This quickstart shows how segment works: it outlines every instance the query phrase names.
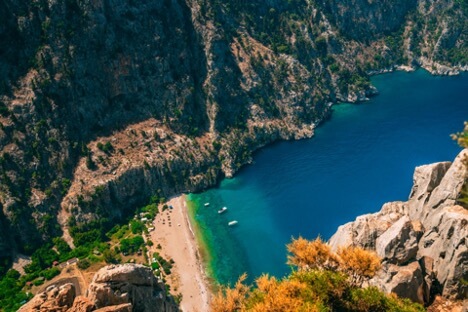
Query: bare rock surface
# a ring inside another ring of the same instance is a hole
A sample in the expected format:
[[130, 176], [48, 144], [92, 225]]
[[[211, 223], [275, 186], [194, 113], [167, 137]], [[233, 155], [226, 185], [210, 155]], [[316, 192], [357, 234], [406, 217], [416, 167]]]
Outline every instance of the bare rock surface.
[[395, 223], [381, 235], [380, 235], [376, 241], [376, 251], [381, 258], [386, 259], [397, 264], [403, 264], [415, 259], [418, 251], [418, 242], [422, 234], [422, 229], [421, 224], [417, 221], [411, 221], [408, 216], [404, 216]]
[[395, 222], [408, 213], [406, 203], [400, 202], [385, 203], [381, 211], [373, 214], [368, 214], [360, 216], [353, 222], [348, 223], [339, 227], [336, 233], [329, 239], [329, 243], [335, 250], [340, 246], [345, 247], [354, 245], [366, 248], [375, 249], [376, 239], [381, 235]]
[[379, 287], [387, 293], [394, 293], [400, 297], [408, 298], [415, 302], [424, 303], [424, 279], [422, 269], [418, 262], [413, 262], [405, 266], [400, 266], [392, 264], [385, 264], [380, 273], [369, 282], [371, 285]]
[[178, 311], [175, 306], [166, 296], [164, 284], [156, 279], [150, 268], [140, 265], [124, 264], [122, 265], [113, 265], [105, 267], [98, 271], [89, 287], [86, 295], [91, 301], [95, 303], [96, 308], [103, 308], [109, 306], [131, 303], [133, 307], [133, 311]]
[[63, 312], [67, 311], [73, 304], [75, 297], [75, 289], [74, 285], [70, 283], [71, 284], [65, 284], [58, 287], [54, 285], [50, 286], [43, 292], [37, 295], [30, 301], [19, 309], [19, 312], [44, 311], [48, 311]]
[[74, 301], [73, 305], [68, 312], [90, 312], [94, 310], [94, 303], [90, 301], [90, 300], [83, 296], [77, 296]]
[[106, 312], [174, 312], [179, 310], [173, 299], [166, 294], [165, 285], [155, 277], [151, 270], [143, 265], [130, 264], [106, 266], [97, 272], [87, 290], [86, 296], [76, 296], [75, 287], [71, 283], [60, 286], [51, 285], [45, 291], [38, 294], [29, 302], [19, 309], [20, 312], [43, 311], [66, 312], [89, 312], [93, 311]]
[[132, 312], [132, 305], [129, 303], [125, 303], [127, 304], [123, 304], [112, 306], [110, 306], [98, 309], [93, 312]]
[[428, 303], [438, 294], [447, 299], [463, 299], [468, 297], [468, 287], [459, 281], [468, 279], [468, 210], [456, 204], [457, 199], [464, 184], [468, 178], [467, 161], [468, 150], [464, 149], [456, 158], [453, 163], [445, 162], [416, 167], [413, 179], [413, 185], [408, 202], [395, 202], [385, 204], [379, 212], [360, 216], [354, 221], [341, 226], [331, 238], [329, 244], [335, 249], [341, 246], [358, 246], [375, 250], [383, 260], [382, 271], [368, 283], [378, 287], [387, 292], [392, 292], [417, 302]]

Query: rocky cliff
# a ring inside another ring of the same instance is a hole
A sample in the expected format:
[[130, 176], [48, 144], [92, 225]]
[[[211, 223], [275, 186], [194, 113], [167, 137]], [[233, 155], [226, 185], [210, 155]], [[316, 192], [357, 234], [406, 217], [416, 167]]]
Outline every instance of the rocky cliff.
[[468, 182], [468, 150], [464, 149], [457, 157], [453, 163], [445, 162], [417, 167], [414, 174], [414, 184], [408, 201], [386, 203], [378, 213], [360, 216], [354, 221], [341, 226], [329, 241], [332, 247], [355, 245], [375, 250], [383, 260], [383, 267], [380, 273], [369, 282], [370, 285], [375, 285], [388, 292], [393, 292], [402, 297], [406, 297], [421, 303], [428, 303], [438, 294], [450, 299], [465, 299], [468, 295], [468, 287], [463, 281], [468, 280], [468, 210], [457, 204], [457, 199], [464, 184]]
[[88, 288], [85, 296], [77, 296], [74, 284], [66, 284], [58, 286], [54, 285], [49, 286], [44, 292], [38, 294], [24, 306], [20, 308], [19, 312], [45, 311], [80, 312], [98, 311], [101, 312], [109, 311], [120, 312], [174, 312], [179, 311], [177, 306], [172, 298], [166, 296], [165, 286], [162, 282], [157, 280], [150, 269], [141, 265], [127, 264], [122, 265], [108, 266], [99, 270], [96, 274]]
[[251, 160], [251, 152], [275, 140], [308, 138], [313, 135], [315, 125], [327, 116], [330, 104], [337, 101], [359, 101], [376, 92], [369, 84], [367, 72], [391, 68], [397, 65], [423, 66], [436, 73], [455, 73], [466, 66], [466, 4], [455, 0], [420, 1], [277, 1], [151, 0], [85, 1], [4, 0], [0, 5], [0, 89], [0, 254], [6, 256], [12, 251], [30, 252], [52, 237], [63, 234], [69, 240], [67, 224], [71, 221], [83, 224], [98, 218], [117, 220], [158, 190], [165, 197], [180, 191], [198, 190], [214, 184], [222, 176], [232, 176], [239, 167]]

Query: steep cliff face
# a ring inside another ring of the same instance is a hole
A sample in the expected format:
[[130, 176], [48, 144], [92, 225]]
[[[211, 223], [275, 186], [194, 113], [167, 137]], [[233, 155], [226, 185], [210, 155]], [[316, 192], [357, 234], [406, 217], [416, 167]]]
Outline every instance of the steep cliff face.
[[[468, 55], [468, 47], [467, 42], [468, 26], [466, 19], [468, 12], [468, 6], [466, 1], [419, 1], [417, 12], [412, 14], [403, 34], [406, 58], [414, 63], [419, 64], [432, 73], [437, 74], [449, 74], [458, 72], [449, 67], [454, 67], [467, 71]], [[453, 66], [446, 66], [451, 63]]]
[[417, 167], [414, 174], [414, 183], [409, 200], [405, 202], [386, 203], [378, 213], [360, 216], [354, 221], [340, 227], [330, 240], [331, 247], [355, 245], [375, 250], [383, 260], [383, 270], [369, 283], [379, 287], [388, 292], [394, 292], [401, 296], [423, 303], [428, 303], [438, 294], [454, 299], [465, 299], [468, 294], [468, 289], [465, 283], [459, 282], [468, 278], [468, 213], [467, 209], [457, 205], [457, 199], [463, 186], [468, 180], [467, 156], [468, 150], [463, 150], [453, 163], [446, 162]]
[[11, 249], [29, 252], [51, 237], [61, 234], [72, 214], [81, 223], [103, 216], [117, 218], [159, 189], [166, 196], [182, 191], [198, 190], [213, 184], [223, 175], [232, 176], [239, 167], [250, 161], [252, 151], [278, 139], [298, 139], [312, 137], [314, 127], [329, 113], [329, 104], [338, 101], [361, 101], [374, 92], [365, 71], [378, 70], [400, 64], [422, 64], [440, 71], [441, 66], [466, 66], [466, 22], [466, 8], [458, 1], [377, 1], [313, 2], [300, 0], [259, 2], [191, 0], [139, 1], [5, 1], [0, 4], [0, 141], [0, 201], [5, 218], [0, 218], [0, 253], [6, 256]]
[[382, 1], [362, 0], [349, 0], [341, 1], [337, 0], [327, 1], [319, 1], [319, 2], [325, 13], [330, 17], [330, 21], [337, 26], [342, 33], [356, 40], [370, 40], [387, 35], [399, 30], [404, 23], [407, 15], [415, 9], [418, 2], [417, 0], [386, 0]]
[[[48, 225], [57, 212], [61, 198], [67, 189], [80, 154], [86, 154], [86, 143], [93, 138], [123, 127], [128, 124], [148, 119], [154, 116], [170, 125], [174, 131], [188, 131], [193, 123], [201, 132], [206, 126], [207, 117], [201, 87], [205, 70], [203, 51], [192, 25], [190, 11], [185, 3], [151, 1], [135, 3], [98, 1], [93, 3], [72, 1], [61, 3], [41, 1], [29, 4], [6, 1], [2, 6], [8, 23], [0, 38], [2, 47], [6, 47], [1, 59], [3, 88], [0, 105], [3, 109], [1, 135], [3, 154], [1, 159], [3, 176], [2, 183], [4, 213], [11, 220], [18, 237], [14, 237], [26, 251], [57, 230]], [[36, 224], [40, 231], [31, 230], [30, 222]]]

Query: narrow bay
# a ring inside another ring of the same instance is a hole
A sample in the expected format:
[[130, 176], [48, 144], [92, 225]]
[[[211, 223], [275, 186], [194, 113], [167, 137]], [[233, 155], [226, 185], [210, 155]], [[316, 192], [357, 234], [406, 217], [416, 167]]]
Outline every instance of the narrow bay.
[[[433, 77], [423, 70], [412, 73], [400, 72], [377, 76], [371, 79], [381, 94], [367, 102], [355, 105], [347, 104], [334, 105], [332, 117], [318, 128], [314, 137], [309, 140], [276, 143], [257, 152], [254, 157], [254, 164], [245, 167], [232, 179], [222, 181], [220, 185], [203, 193], [189, 195], [196, 222], [210, 254], [208, 266], [212, 276], [220, 283], [234, 282], [241, 273], [247, 272], [252, 279], [262, 273], [281, 276], [288, 273], [285, 244], [299, 235], [312, 239], [319, 235], [327, 240], [340, 225], [353, 220], [359, 215], [378, 211], [385, 202], [407, 199], [412, 183], [412, 176], [415, 166], [440, 161], [452, 160], [461, 149], [450, 139], [449, 135], [462, 129], [464, 120], [468, 120], [468, 75], [453, 77]], [[218, 210], [225, 206], [229, 209], [224, 214], [218, 214]], [[234, 220], [240, 222], [234, 227], [229, 227], [228, 222]]]

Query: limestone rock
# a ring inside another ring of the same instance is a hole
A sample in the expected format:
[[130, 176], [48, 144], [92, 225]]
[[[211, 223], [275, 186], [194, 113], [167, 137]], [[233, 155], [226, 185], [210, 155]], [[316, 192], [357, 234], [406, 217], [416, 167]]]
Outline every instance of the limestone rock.
[[389, 293], [395, 293], [398, 297], [410, 299], [415, 302], [424, 303], [424, 280], [421, 267], [418, 262], [413, 262], [405, 266], [399, 266], [391, 264], [384, 266], [383, 273], [375, 278], [374, 279], [371, 284], [383, 285], [384, 290]]
[[94, 305], [90, 300], [83, 296], [80, 296], [76, 297], [72, 307], [66, 312], [90, 312], [94, 310]]
[[131, 303], [134, 311], [138, 312], [151, 311], [157, 311], [170, 312], [178, 310], [175, 304], [166, 296], [164, 284], [156, 279], [150, 268], [141, 265], [129, 264], [113, 265], [102, 268], [97, 272], [88, 288], [86, 296], [93, 302], [98, 309], [104, 307]]
[[444, 298], [461, 299], [468, 297], [468, 287], [459, 281], [468, 279], [468, 210], [455, 204], [461, 189], [468, 178], [467, 162], [468, 150], [464, 149], [456, 158], [453, 163], [445, 162], [416, 167], [413, 179], [414, 183], [408, 202], [386, 203], [379, 212], [358, 217], [355, 221], [341, 226], [329, 242], [332, 248], [354, 245], [375, 250], [384, 261], [383, 270], [369, 283], [389, 292], [395, 292], [418, 302], [430, 302], [436, 294], [441, 294]]
[[433, 303], [427, 308], [427, 312], [464, 312], [468, 311], [468, 299], [466, 299], [462, 301], [455, 301], [447, 300], [447, 299], [437, 295]]
[[[432, 192], [427, 204], [427, 208], [435, 209], [440, 207], [454, 205], [462, 187], [468, 175], [468, 169], [465, 162], [468, 156], [468, 151], [466, 148], [458, 155], [438, 185]], [[422, 217], [424, 218], [431, 214], [430, 210], [426, 208], [426, 215]]]
[[86, 296], [80, 296], [76, 297], [75, 289], [73, 284], [65, 284], [61, 286], [50, 285], [45, 291], [38, 294], [29, 302], [19, 309], [22, 312], [29, 312], [33, 311], [42, 312], [89, 312], [93, 311], [106, 312], [174, 312], [179, 310], [173, 299], [166, 295], [165, 285], [155, 277], [152, 270], [142, 265], [130, 264], [118, 265], [106, 266], [97, 272], [87, 290]]
[[446, 172], [450, 168], [451, 162], [439, 162], [441, 163], [430, 164], [416, 167], [414, 172], [413, 179], [413, 186], [411, 192], [410, 198], [419, 197], [425, 194], [431, 193], [433, 189], [439, 185]]
[[418, 257], [429, 257], [434, 259], [435, 272], [438, 282], [443, 286], [443, 290], [442, 294], [447, 297], [460, 298], [466, 298], [468, 295], [468, 288], [459, 282], [463, 278], [468, 279], [468, 244], [467, 240], [468, 234], [468, 210], [460, 206], [449, 206], [441, 209], [427, 219], [426, 224], [428, 228], [421, 240], [419, 244], [419, 248]]
[[422, 270], [422, 273], [424, 277], [424, 287], [423, 291], [424, 297], [424, 302], [430, 302], [431, 298], [431, 288], [433, 287], [433, 283], [435, 280], [434, 263], [434, 259], [433, 259], [429, 257], [425, 256], [421, 258], [420, 257], [419, 262], [420, 266]]
[[93, 311], [96, 312], [132, 312], [132, 306], [130, 303], [126, 303], [126, 304], [115, 305], [113, 306], [109, 306], [95, 310]]
[[451, 163], [449, 162], [442, 162], [433, 164], [420, 166], [416, 167], [414, 172], [413, 179], [413, 185], [410, 196], [410, 200], [412, 207], [410, 214], [412, 219], [420, 219], [424, 204], [436, 186], [437, 187], [439, 185], [443, 177], [447, 171], [450, 167]]
[[401, 264], [409, 262], [411, 260], [415, 260], [418, 249], [418, 243], [422, 233], [421, 224], [417, 221], [411, 221], [406, 215], [395, 223], [376, 240], [376, 250], [379, 256], [384, 259], [388, 259], [391, 263]]
[[384, 205], [381, 211], [373, 214], [368, 214], [357, 217], [355, 221], [351, 222], [339, 227], [337, 232], [330, 238], [329, 243], [335, 251], [339, 247], [345, 247], [353, 245], [365, 248], [375, 248], [376, 244], [376, 239], [381, 235], [395, 222], [403, 216], [407, 214], [407, 208], [404, 202], [392, 202]]
[[58, 286], [53, 285], [48, 287], [45, 291], [38, 294], [30, 301], [19, 309], [18, 311], [22, 312], [41, 311], [45, 311], [64, 312], [68, 310], [73, 304], [75, 297], [75, 289], [74, 285], [69, 283], [64, 285]]

